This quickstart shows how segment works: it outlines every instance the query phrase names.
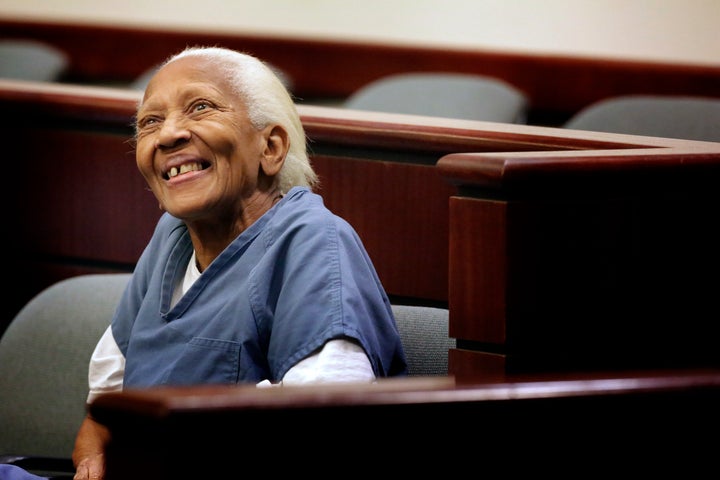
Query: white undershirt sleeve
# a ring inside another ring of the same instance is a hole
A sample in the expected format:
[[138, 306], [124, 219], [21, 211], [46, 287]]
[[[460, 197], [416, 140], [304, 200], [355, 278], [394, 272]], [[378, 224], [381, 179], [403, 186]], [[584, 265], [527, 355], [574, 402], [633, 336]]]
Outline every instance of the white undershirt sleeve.
[[370, 362], [364, 350], [355, 342], [344, 339], [335, 339], [329, 341], [317, 352], [305, 358], [289, 369], [281, 381], [282, 385], [292, 385], [313, 383], [364, 382], [373, 382], [375, 378]]
[[[342, 338], [329, 341], [317, 352], [300, 361], [287, 372], [280, 384], [289, 385], [296, 385], [314, 383], [364, 382], [371, 382], [376, 379], [366, 353], [357, 343]], [[122, 390], [125, 359], [114, 339], [111, 328], [108, 327], [95, 348], [90, 361], [88, 379], [89, 385], [88, 404], [101, 394]], [[271, 386], [270, 382], [266, 380], [258, 383], [258, 386]]]
[[89, 392], [87, 400], [88, 403], [92, 402], [100, 394], [122, 390], [125, 365], [125, 360], [124, 356], [117, 345], [113, 336], [110, 325], [106, 330], [96, 346], [90, 361], [88, 374]]

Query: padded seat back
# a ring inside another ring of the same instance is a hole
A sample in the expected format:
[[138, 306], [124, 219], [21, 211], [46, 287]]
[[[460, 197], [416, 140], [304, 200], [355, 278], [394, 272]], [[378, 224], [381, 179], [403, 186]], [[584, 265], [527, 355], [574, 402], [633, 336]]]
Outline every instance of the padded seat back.
[[[61, 281], [40, 292], [20, 310], [0, 339], [0, 454], [64, 458], [71, 456], [77, 430], [86, 412], [85, 405], [88, 392], [87, 378], [89, 361], [97, 342], [110, 323], [114, 312], [131, 274], [96, 274], [72, 277]], [[448, 349], [455, 347], [455, 340], [448, 337], [449, 310], [431, 307], [392, 305], [407, 357], [410, 375], [448, 375]]]
[[592, 104], [578, 112], [564, 124], [565, 128], [581, 130], [695, 140], [720, 142], [720, 98], [715, 98], [662, 95], [627, 95], [629, 96], [612, 97]]
[[478, 75], [455, 73], [419, 72], [393, 75], [381, 78], [362, 87], [344, 101], [342, 107], [353, 109], [485, 121], [508, 123], [525, 123], [528, 105], [528, 100], [521, 91], [499, 79]]
[[69, 66], [69, 58], [65, 53], [50, 45], [32, 40], [11, 40], [0, 40], [0, 77], [12, 79], [35, 81], [57, 81]]
[[392, 309], [395, 316], [408, 364], [409, 376], [443, 376], [448, 375], [448, 351], [456, 346], [456, 340], [448, 336], [449, 318], [449, 313], [448, 309], [422, 306], [392, 305]]
[[110, 322], [121, 295], [129, 279], [129, 274], [100, 274], [72, 277], [61, 281], [40, 292], [20, 310], [0, 339], [0, 454], [10, 454], [70, 458], [77, 430], [85, 414], [85, 404], [88, 393], [88, 364], [95, 346]]

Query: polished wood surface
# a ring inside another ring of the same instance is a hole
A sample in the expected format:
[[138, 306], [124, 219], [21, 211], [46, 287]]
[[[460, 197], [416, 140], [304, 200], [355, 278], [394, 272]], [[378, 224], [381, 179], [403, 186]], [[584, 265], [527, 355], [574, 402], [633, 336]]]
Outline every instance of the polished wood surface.
[[543, 461], [533, 467], [533, 472], [557, 473], [559, 459], [588, 462], [596, 473], [606, 467], [637, 468], [639, 460], [637, 449], [656, 454], [669, 451], [673, 455], [662, 461], [643, 462], [645, 472], [692, 460], [692, 468], [710, 465], [714, 455], [704, 456], [716, 446], [712, 439], [720, 422], [716, 406], [720, 396], [720, 370], [699, 371], [641, 372], [555, 377], [527, 377], [501, 382], [459, 384], [449, 377], [420, 377], [381, 381], [373, 385], [338, 385], [258, 388], [250, 386], [159, 387], [100, 396], [90, 407], [91, 415], [111, 429], [112, 440], [107, 451], [107, 479], [222, 478], [261, 468], [278, 475], [304, 474], [325, 475], [336, 457], [355, 473], [416, 474], [440, 468], [446, 473], [464, 472], [509, 456], [523, 462]]

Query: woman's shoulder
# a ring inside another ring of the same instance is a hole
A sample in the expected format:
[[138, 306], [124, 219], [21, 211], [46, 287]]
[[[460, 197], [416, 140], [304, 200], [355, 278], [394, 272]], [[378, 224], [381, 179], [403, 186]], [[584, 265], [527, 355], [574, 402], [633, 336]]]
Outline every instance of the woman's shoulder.
[[149, 243], [149, 248], [159, 248], [171, 238], [177, 238], [187, 232], [187, 228], [183, 221], [165, 212], [161, 216], [158, 220]]
[[279, 208], [276, 215], [270, 220], [269, 229], [265, 232], [271, 236], [273, 242], [281, 239], [317, 245], [329, 242], [336, 244], [350, 244], [355, 245], [359, 243], [359, 237], [355, 229], [347, 220], [331, 211], [325, 204], [322, 196], [308, 189], [304, 188], [298, 190], [292, 189], [284, 199], [287, 203]]
[[296, 225], [315, 226], [333, 224], [342, 229], [348, 228], [349, 224], [343, 219], [330, 210], [325, 204], [323, 197], [319, 194], [312, 191], [306, 187], [295, 187], [288, 192], [283, 200], [286, 204], [278, 210], [278, 221], [291, 223]]
[[156, 225], [156, 233], [164, 233], [169, 234], [178, 229], [186, 229], [184, 222], [178, 218], [173, 216], [166, 212], [164, 212], [160, 217]]

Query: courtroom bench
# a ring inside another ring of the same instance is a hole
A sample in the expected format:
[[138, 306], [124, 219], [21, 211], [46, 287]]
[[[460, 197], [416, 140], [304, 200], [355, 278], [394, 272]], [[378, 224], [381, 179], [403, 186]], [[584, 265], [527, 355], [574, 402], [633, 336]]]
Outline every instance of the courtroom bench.
[[[712, 222], [720, 208], [720, 144], [518, 125], [363, 112], [305, 105], [298, 106], [310, 143], [311, 159], [322, 181], [319, 191], [329, 208], [351, 222], [363, 240], [392, 302], [449, 307], [450, 333], [459, 347], [450, 352], [450, 371], [459, 378], [488, 378], [507, 374], [615, 369], [717, 367], [720, 363], [716, 293], [720, 288], [719, 235]], [[96, 272], [131, 271], [161, 212], [135, 166], [131, 137], [134, 108], [140, 94], [124, 89], [0, 80], [0, 106], [14, 115], [8, 130], [13, 189], [2, 190], [12, 231], [7, 240], [8, 265], [15, 276], [4, 308], [18, 308], [42, 288], [69, 276]]]
[[324, 104], [340, 101], [371, 81], [391, 74], [422, 71], [470, 73], [498, 78], [521, 90], [530, 101], [529, 124], [560, 125], [574, 113], [593, 102], [608, 97], [626, 94], [660, 94], [720, 97], [720, 66], [682, 63], [505, 51], [477, 48], [473, 49], [300, 37], [256, 34], [239, 30], [226, 31], [144, 26], [138, 27], [81, 23], [72, 21], [56, 22], [22, 19], [0, 19], [0, 38], [29, 38], [50, 44], [69, 55], [70, 63], [65, 82], [101, 85], [127, 85], [172, 54], [190, 45], [218, 45], [253, 53], [281, 70], [291, 81], [293, 93], [303, 103]]

